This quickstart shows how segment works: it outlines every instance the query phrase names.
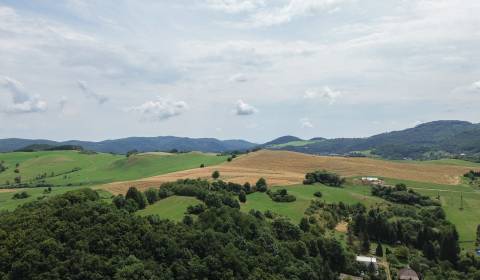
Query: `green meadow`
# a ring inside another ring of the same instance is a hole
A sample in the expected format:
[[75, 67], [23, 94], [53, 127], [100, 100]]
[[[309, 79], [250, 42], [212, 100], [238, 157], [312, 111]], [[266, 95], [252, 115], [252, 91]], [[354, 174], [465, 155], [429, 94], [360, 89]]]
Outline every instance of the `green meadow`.
[[[16, 191], [17, 192], [24, 191], [28, 193], [29, 197], [22, 199], [14, 199], [12, 198], [15, 192], [0, 192], [0, 210], [13, 210], [17, 207], [23, 204], [30, 202], [36, 201], [42, 199], [46, 199], [53, 196], [65, 193], [69, 191], [81, 189], [83, 187], [53, 187], [49, 193], [45, 193], [46, 188], [34, 188], [24, 189]], [[110, 201], [112, 196], [109, 192], [102, 190], [96, 190], [105, 201]]]
[[[37, 177], [46, 173], [45, 182], [57, 186], [73, 186], [84, 185], [88, 186], [108, 183], [110, 182], [136, 179], [199, 167], [201, 164], [210, 165], [215, 165], [226, 161], [227, 157], [194, 152], [177, 154], [159, 154], [151, 153], [134, 155], [127, 157], [123, 155], [115, 155], [103, 153], [87, 154], [75, 151], [44, 151], [40, 152], [24, 152], [0, 153], [0, 161], [4, 161], [8, 169], [0, 174], [0, 186], [5, 187], [6, 181], [13, 183], [15, 177], [20, 176], [23, 183], [34, 184], [38, 182]], [[14, 173], [17, 162], [19, 173]]]
[[188, 207], [194, 205], [201, 203], [201, 201], [197, 199], [192, 197], [176, 196], [171, 196], [146, 207], [146, 208], [137, 212], [141, 216], [153, 215], [157, 215], [162, 218], [178, 221], [182, 220]]

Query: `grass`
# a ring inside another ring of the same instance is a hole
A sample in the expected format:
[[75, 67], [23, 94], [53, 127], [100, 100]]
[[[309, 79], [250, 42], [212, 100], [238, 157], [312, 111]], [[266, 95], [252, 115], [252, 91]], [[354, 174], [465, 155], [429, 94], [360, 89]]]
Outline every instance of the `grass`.
[[[439, 196], [442, 206], [445, 211], [448, 220], [455, 224], [459, 235], [461, 244], [463, 248], [472, 249], [474, 248], [474, 241], [476, 237], [476, 229], [480, 222], [480, 188], [466, 184], [462, 184], [454, 186], [401, 180], [390, 179], [386, 179], [386, 183], [393, 184], [403, 182], [409, 187], [420, 193], [435, 199]], [[461, 209], [462, 200], [463, 196], [463, 210]]]
[[270, 146], [273, 148], [280, 148], [290, 146], [299, 147], [304, 146], [316, 143], [321, 141], [317, 140], [299, 140], [297, 141], [293, 141], [281, 144], [277, 144]]
[[288, 193], [293, 195], [296, 197], [296, 201], [288, 203], [273, 202], [267, 194], [258, 192], [248, 195], [246, 204], [242, 204], [242, 211], [247, 212], [253, 209], [263, 211], [269, 210], [289, 218], [294, 222], [298, 223], [304, 215], [305, 210], [307, 209], [313, 199], [315, 199], [314, 193], [318, 191], [322, 192], [323, 195], [321, 199], [329, 203], [334, 203], [343, 202], [348, 204], [352, 204], [360, 202], [368, 206], [378, 203], [385, 202], [381, 199], [371, 196], [369, 187], [361, 185], [347, 184], [345, 187], [341, 188], [330, 187], [319, 184], [313, 185], [297, 185], [282, 187], [272, 187], [271, 190], [273, 191], [284, 188], [288, 190]]
[[[54, 187], [50, 193], [44, 193], [45, 188], [35, 188], [18, 190], [14, 192], [0, 192], [0, 210], [13, 210], [19, 206], [26, 203], [30, 202], [35, 201], [41, 198], [46, 198], [65, 193], [69, 191], [77, 190], [83, 187]], [[15, 192], [26, 191], [30, 196], [24, 199], [11, 199]], [[105, 191], [101, 190], [97, 190], [101, 197], [106, 200], [110, 200], [111, 194]]]
[[[21, 176], [23, 183], [30, 183], [34, 184], [39, 181], [34, 178], [40, 175], [46, 173], [45, 181], [56, 186], [81, 185], [90, 186], [118, 181], [131, 180], [199, 167], [203, 162], [206, 166], [215, 165], [223, 162], [228, 158], [224, 156], [219, 156], [194, 152], [190, 153], [174, 154], [140, 154], [127, 157], [120, 155], [115, 155], [102, 153], [94, 154], [85, 154], [74, 151], [43, 151], [27, 153], [23, 152], [7, 153], [0, 154], [0, 161], [3, 160], [8, 168], [5, 172], [0, 173], [0, 185], [4, 185], [6, 181], [13, 183], [16, 176]], [[20, 164], [19, 168], [20, 173], [14, 173], [16, 163]], [[76, 168], [80, 169], [75, 172], [70, 172]]]
[[184, 217], [186, 210], [188, 206], [195, 205], [201, 203], [201, 201], [193, 197], [175, 196], [171, 196], [146, 207], [146, 208], [137, 212], [140, 216], [157, 215], [161, 217], [161, 218], [174, 220], [179, 221]]

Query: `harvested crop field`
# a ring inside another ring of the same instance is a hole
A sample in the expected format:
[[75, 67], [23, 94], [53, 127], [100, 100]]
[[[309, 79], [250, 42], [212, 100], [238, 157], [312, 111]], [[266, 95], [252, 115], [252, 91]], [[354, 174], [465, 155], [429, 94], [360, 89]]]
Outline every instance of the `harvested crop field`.
[[323, 169], [334, 172], [346, 177], [359, 176], [374, 176], [432, 183], [454, 185], [460, 183], [460, 176], [472, 168], [471, 167], [455, 165], [421, 164], [417, 162], [396, 162], [364, 158], [355, 158], [320, 156], [284, 151], [275, 151], [264, 150], [241, 156], [233, 161], [206, 168], [199, 168], [177, 172], [131, 181], [111, 183], [99, 187], [114, 193], [125, 193], [129, 186], [135, 186], [141, 189], [157, 186], [164, 182], [185, 178], [209, 178], [214, 169], [219, 171], [223, 180], [239, 183], [249, 182], [254, 184], [258, 178], [263, 177], [272, 185], [289, 185], [301, 183], [306, 172]]

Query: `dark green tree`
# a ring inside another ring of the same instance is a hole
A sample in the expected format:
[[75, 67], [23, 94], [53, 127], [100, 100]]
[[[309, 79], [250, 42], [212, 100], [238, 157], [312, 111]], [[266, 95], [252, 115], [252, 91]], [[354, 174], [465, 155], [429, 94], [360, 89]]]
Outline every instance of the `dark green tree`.
[[246, 194], [243, 190], [241, 192], [240, 190], [239, 196], [239, 200], [240, 202], [245, 203], [247, 199]]
[[256, 183], [256, 187], [257, 191], [262, 192], [266, 192], [268, 188], [266, 180], [263, 177], [259, 179]]
[[383, 257], [384, 253], [383, 255], [383, 248], [381, 244], [382, 243], [378, 243], [377, 248], [376, 246], [376, 250], [375, 252], [376, 256], [381, 257]]
[[216, 180], [220, 177], [220, 175], [219, 171], [215, 170], [212, 174], [212, 178]]
[[310, 224], [308, 218], [304, 217], [303, 217], [300, 222], [299, 226], [302, 231], [307, 232], [308, 232], [310, 228]]
[[146, 192], [145, 190], [145, 196], [149, 204], [154, 204], [157, 200], [158, 202], [158, 192], [157, 190], [153, 188], [149, 188]]
[[146, 201], [144, 195], [134, 187], [130, 187], [127, 192], [125, 197], [127, 201], [128, 200], [131, 200], [135, 202], [137, 205], [139, 210], [140, 209], [144, 209], [146, 206]]

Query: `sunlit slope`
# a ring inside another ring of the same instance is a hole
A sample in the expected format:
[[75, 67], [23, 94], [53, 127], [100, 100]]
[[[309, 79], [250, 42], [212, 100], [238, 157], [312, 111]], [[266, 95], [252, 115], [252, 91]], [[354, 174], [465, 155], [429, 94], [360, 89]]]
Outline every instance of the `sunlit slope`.
[[[0, 174], [0, 185], [4, 186], [7, 181], [13, 183], [15, 177], [20, 176], [23, 183], [35, 184], [43, 180], [48, 183], [58, 186], [77, 185], [91, 185], [102, 184], [115, 181], [130, 180], [198, 167], [202, 164], [208, 165], [215, 165], [225, 161], [227, 157], [210, 154], [199, 153], [165, 154], [139, 154], [128, 157], [121, 155], [115, 155], [102, 153], [94, 154], [86, 154], [75, 151], [49, 151], [47, 152], [15, 153], [6, 153], [0, 154], [0, 161], [4, 161], [8, 169]], [[17, 162], [19, 173], [15, 173]], [[37, 179], [43, 176], [46, 178]]]

